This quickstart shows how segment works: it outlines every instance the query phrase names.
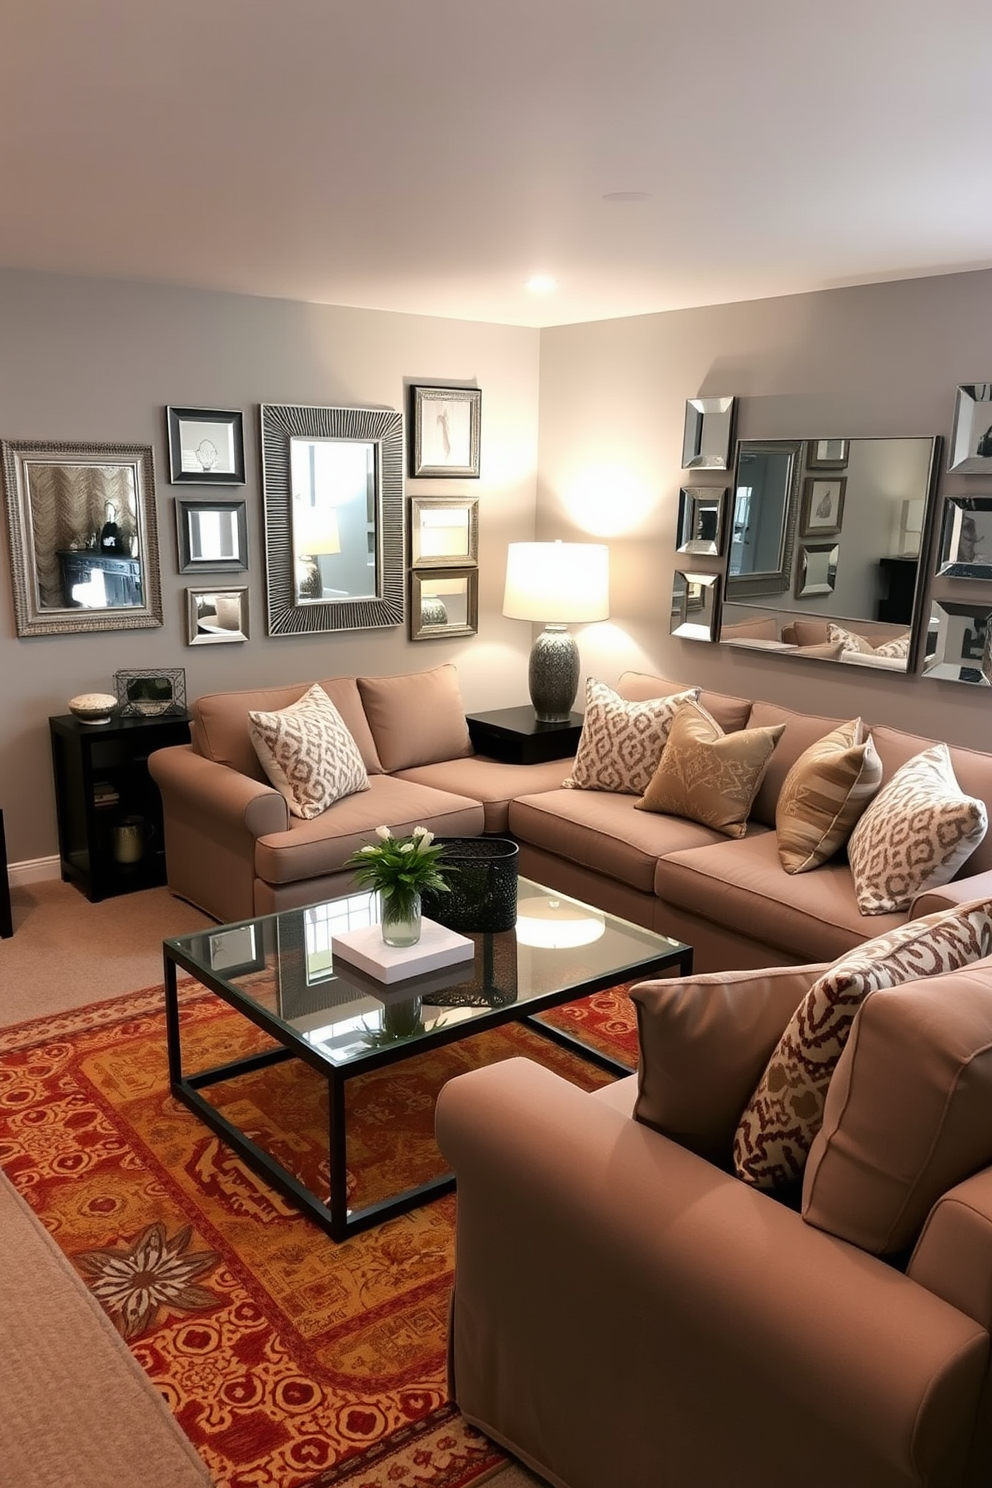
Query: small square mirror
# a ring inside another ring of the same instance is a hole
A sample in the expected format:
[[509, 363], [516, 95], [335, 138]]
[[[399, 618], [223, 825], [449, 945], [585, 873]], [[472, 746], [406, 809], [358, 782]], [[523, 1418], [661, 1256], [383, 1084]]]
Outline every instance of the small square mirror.
[[420, 568], [463, 567], [478, 561], [478, 498], [440, 498], [412, 497], [411, 502], [411, 564]]
[[736, 397], [701, 397], [688, 400], [686, 404], [682, 469], [729, 469], [733, 440]]
[[714, 642], [717, 635], [717, 611], [720, 582], [718, 575], [691, 573], [676, 570], [673, 581], [670, 633], [678, 637]]
[[680, 491], [678, 527], [678, 552], [719, 556], [723, 546], [724, 518], [727, 490], [683, 487]]
[[989, 581], [992, 577], [992, 497], [974, 497], [952, 496], [945, 501], [939, 565], [937, 571], [940, 576]]

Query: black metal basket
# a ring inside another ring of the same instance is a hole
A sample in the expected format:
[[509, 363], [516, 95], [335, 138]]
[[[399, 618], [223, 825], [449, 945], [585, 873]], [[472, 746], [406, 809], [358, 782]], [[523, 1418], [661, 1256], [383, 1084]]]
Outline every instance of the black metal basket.
[[518, 845], [509, 839], [494, 837], [464, 838], [439, 838], [434, 841], [446, 849], [438, 867], [443, 871], [446, 865], [458, 870], [449, 876], [450, 893], [425, 890], [422, 895], [423, 914], [454, 931], [495, 933], [512, 929], [516, 922]]

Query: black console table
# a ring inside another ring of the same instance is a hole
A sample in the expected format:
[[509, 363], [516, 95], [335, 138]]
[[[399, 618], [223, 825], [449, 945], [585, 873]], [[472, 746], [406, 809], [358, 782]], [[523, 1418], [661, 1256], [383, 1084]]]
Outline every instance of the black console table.
[[85, 724], [70, 714], [49, 719], [55, 785], [62, 880], [76, 883], [92, 902], [166, 882], [166, 871], [161, 798], [147, 768], [148, 754], [160, 748], [190, 742], [188, 714], [147, 718], [117, 718], [104, 725]]
[[538, 722], [531, 706], [522, 706], [469, 715], [467, 721], [471, 742], [477, 753], [508, 763], [533, 764], [568, 757], [576, 752], [583, 723], [582, 715], [573, 713], [567, 722], [557, 723]]
[[81, 549], [60, 551], [58, 555], [61, 571], [64, 603], [68, 607], [78, 607], [80, 602], [72, 596], [76, 586], [92, 582], [94, 574], [99, 573], [102, 578], [105, 594], [104, 605], [108, 607], [139, 606], [143, 603], [141, 584], [141, 567], [138, 559], [130, 556], [102, 552], [98, 550]]

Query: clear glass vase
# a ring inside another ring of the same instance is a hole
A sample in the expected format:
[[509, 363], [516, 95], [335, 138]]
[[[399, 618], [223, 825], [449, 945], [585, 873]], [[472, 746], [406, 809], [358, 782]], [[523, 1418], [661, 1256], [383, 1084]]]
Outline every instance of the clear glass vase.
[[421, 895], [415, 891], [402, 894], [395, 891], [387, 897], [380, 893], [380, 917], [382, 940], [387, 945], [399, 948], [407, 947], [417, 944], [421, 937]]

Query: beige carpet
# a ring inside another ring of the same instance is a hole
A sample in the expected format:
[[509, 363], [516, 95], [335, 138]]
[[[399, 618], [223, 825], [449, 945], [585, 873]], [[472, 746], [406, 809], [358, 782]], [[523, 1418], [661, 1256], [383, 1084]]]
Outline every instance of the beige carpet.
[[[120, 1337], [5, 1178], [0, 1176], [0, 1315], [4, 1337], [0, 1360], [0, 1483], [13, 1488], [200, 1488], [211, 1481]], [[162, 982], [161, 940], [209, 926], [213, 921], [160, 888], [90, 904], [77, 889], [55, 880], [12, 889], [14, 937], [0, 941], [0, 1027], [67, 1010]], [[541, 1479], [514, 1465], [493, 1476], [486, 1488], [544, 1488]]]

